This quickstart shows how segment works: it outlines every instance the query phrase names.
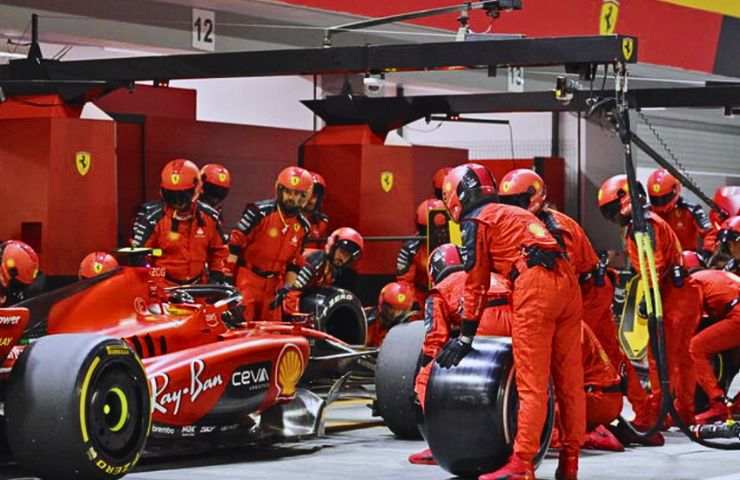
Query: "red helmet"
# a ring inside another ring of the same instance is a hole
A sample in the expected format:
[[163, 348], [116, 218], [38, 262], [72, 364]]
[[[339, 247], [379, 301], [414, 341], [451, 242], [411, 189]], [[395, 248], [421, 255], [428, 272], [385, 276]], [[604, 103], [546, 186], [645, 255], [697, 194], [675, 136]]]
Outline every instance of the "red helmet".
[[435, 198], [431, 198], [423, 201], [418, 205], [416, 212], [416, 223], [417, 227], [420, 231], [425, 230], [428, 225], [429, 212], [433, 210], [445, 210], [445, 206], [443, 202]]
[[30, 285], [35, 279], [38, 273], [39, 267], [39, 260], [37, 254], [30, 246], [23, 242], [14, 240], [9, 240], [0, 245], [0, 283], [4, 287], [8, 287], [13, 280], [25, 285]]
[[200, 172], [194, 163], [185, 159], [176, 159], [167, 163], [162, 170], [161, 175], [161, 193], [164, 200], [170, 207], [183, 210], [189, 207], [195, 196], [199, 183]]
[[361, 256], [364, 246], [364, 240], [360, 233], [354, 229], [349, 227], [343, 227], [334, 231], [329, 235], [325, 249], [328, 255], [333, 259], [335, 249], [340, 248], [351, 254], [351, 259], [348, 263], [357, 259]]
[[433, 250], [429, 258], [428, 265], [428, 273], [433, 285], [436, 285], [450, 274], [463, 269], [463, 262], [459, 251], [456, 245], [449, 243], [438, 246]]
[[604, 217], [612, 221], [622, 223], [626, 223], [631, 215], [632, 208], [629, 193], [629, 188], [626, 175], [623, 174], [614, 176], [603, 182], [598, 192], [598, 203]]
[[91, 278], [96, 276], [116, 269], [119, 265], [116, 259], [111, 255], [105, 252], [97, 251], [89, 254], [85, 257], [80, 264], [78, 275], [82, 279]]
[[718, 235], [718, 239], [719, 243], [724, 244], [740, 240], [740, 215], [736, 215], [731, 217], [724, 221], [722, 225]]
[[678, 201], [681, 190], [681, 185], [676, 178], [671, 175], [664, 169], [657, 169], [651, 173], [647, 180], [648, 192], [652, 209], [657, 212], [664, 213], [671, 211]]
[[[713, 200], [721, 208], [730, 216], [740, 215], [740, 186], [721, 186], [716, 189]], [[710, 219], [714, 227], [719, 229], [723, 222], [728, 217], [723, 217], [720, 213], [713, 209], [712, 209], [709, 214]]]
[[378, 304], [381, 308], [385, 307], [389, 307], [394, 310], [406, 311], [411, 309], [414, 301], [414, 295], [410, 286], [406, 283], [392, 282], [383, 287], [379, 295]]
[[518, 206], [536, 214], [543, 208], [546, 197], [546, 190], [544, 182], [538, 174], [530, 169], [516, 169], [507, 173], [503, 178], [499, 186], [498, 193], [500, 199], [502, 203]]
[[453, 220], [459, 222], [462, 217], [474, 209], [486, 203], [497, 201], [496, 182], [491, 172], [485, 167], [479, 164], [467, 163], [452, 169], [445, 177], [443, 187], [443, 201]]
[[[314, 178], [309, 171], [297, 166], [292, 166], [284, 169], [279, 173], [275, 183], [275, 188], [277, 200], [279, 205], [284, 212], [290, 215], [298, 214], [305, 206], [311, 196], [314, 182]], [[301, 193], [300, 198], [292, 202], [286, 202], [283, 196], [283, 192], [287, 190]]]
[[231, 186], [231, 178], [230, 173], [223, 165], [212, 163], [204, 166], [200, 171], [200, 177], [202, 184], [202, 193], [199, 199], [212, 206], [217, 206], [221, 204], [227, 196]]
[[443, 167], [436, 171], [433, 177], [433, 187], [436, 199], [442, 200], [442, 192], [444, 181], [444, 179], [451, 169], [450, 167]]
[[683, 250], [682, 253], [683, 263], [685, 268], [690, 272], [697, 270], [706, 268], [705, 262], [703, 258], [695, 251], [691, 250]]

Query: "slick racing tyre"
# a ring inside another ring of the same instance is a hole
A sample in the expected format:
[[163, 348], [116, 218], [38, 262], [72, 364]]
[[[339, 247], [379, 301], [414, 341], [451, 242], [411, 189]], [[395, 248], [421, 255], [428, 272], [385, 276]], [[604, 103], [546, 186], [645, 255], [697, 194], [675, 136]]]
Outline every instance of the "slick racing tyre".
[[[518, 406], [510, 339], [499, 337], [477, 337], [473, 345], [474, 349], [455, 367], [446, 370], [434, 363], [426, 393], [424, 417], [426, 438], [435, 459], [442, 468], [460, 477], [476, 477], [482, 473], [493, 471], [505, 464], [511, 454], [515, 435]], [[547, 416], [541, 438], [541, 447], [535, 459], [535, 466], [547, 452], [551, 435], [554, 415], [554, 401], [550, 394]]]
[[95, 334], [62, 334], [43, 337], [26, 349], [13, 368], [9, 382], [5, 412], [9, 445], [15, 458], [22, 467], [46, 479], [109, 480], [120, 478], [135, 466], [141, 454], [150, 428], [151, 416], [149, 390], [144, 370], [138, 358], [123, 341]]
[[418, 426], [418, 421], [421, 415], [420, 408], [415, 400], [416, 395], [414, 390], [416, 375], [419, 369], [419, 360], [425, 335], [425, 329], [424, 322], [416, 321], [397, 325], [389, 331], [382, 344], [378, 356], [375, 381], [377, 401], [377, 409], [385, 424], [397, 437], [404, 439], [417, 439], [421, 438]]
[[302, 295], [300, 301], [300, 312], [313, 315], [316, 328], [337, 338], [351, 345], [364, 345], [367, 337], [367, 321], [360, 301], [351, 291], [333, 287], [327, 287], [309, 290]]

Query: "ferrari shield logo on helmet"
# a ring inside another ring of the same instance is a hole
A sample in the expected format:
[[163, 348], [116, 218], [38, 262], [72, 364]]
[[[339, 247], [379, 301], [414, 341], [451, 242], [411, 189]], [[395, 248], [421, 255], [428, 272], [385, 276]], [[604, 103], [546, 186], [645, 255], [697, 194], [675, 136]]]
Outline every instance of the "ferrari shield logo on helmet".
[[610, 35], [615, 34], [619, 11], [619, 0], [604, 0], [601, 9], [599, 25], [599, 29], [600, 35]]
[[382, 171], [380, 177], [380, 181], [382, 190], [389, 193], [393, 186], [394, 176], [392, 172], [388, 171]]
[[77, 171], [80, 176], [85, 176], [89, 172], [91, 165], [91, 153], [83, 151], [80, 151], [75, 153], [75, 164]]
[[624, 38], [622, 41], [622, 51], [625, 61], [628, 61], [632, 59], [634, 52], [634, 39], [630, 38]]
[[218, 175], [219, 181], [224, 182], [227, 180], [227, 176], [225, 172], [219, 172]]
[[504, 181], [502, 184], [502, 189], [504, 192], [508, 192], [511, 188], [512, 184], [511, 181]]
[[179, 184], [180, 180], [180, 175], [177, 173], [172, 173], [171, 176], [171, 182], [174, 186], [175, 185]]
[[652, 187], [653, 192], [655, 193], [659, 193], [661, 189], [661, 188], [660, 184], [655, 183]]
[[290, 177], [290, 184], [293, 186], [298, 186], [300, 183], [300, 178], [297, 176], [294, 175]]
[[406, 298], [405, 294], [401, 293], [400, 292], [397, 296], [397, 299], [399, 303], [403, 303], [406, 299]]

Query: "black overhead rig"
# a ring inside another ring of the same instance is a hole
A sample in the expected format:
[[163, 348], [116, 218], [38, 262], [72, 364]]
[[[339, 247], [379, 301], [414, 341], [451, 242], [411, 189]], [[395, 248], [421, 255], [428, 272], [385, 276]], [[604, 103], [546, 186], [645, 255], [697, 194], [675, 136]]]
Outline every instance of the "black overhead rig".
[[75, 79], [128, 82], [137, 81], [247, 77], [349, 73], [371, 73], [436, 70], [451, 67], [471, 67], [546, 66], [565, 65], [573, 71], [587, 71], [589, 66], [622, 62], [637, 62], [637, 45], [635, 37], [621, 36], [587, 36], [580, 37], [513, 39], [466, 42], [445, 42], [435, 43], [254, 51], [204, 54], [193, 54], [76, 61], [33, 60], [29, 59], [11, 61], [9, 65], [0, 66], [0, 80], [71, 80]]

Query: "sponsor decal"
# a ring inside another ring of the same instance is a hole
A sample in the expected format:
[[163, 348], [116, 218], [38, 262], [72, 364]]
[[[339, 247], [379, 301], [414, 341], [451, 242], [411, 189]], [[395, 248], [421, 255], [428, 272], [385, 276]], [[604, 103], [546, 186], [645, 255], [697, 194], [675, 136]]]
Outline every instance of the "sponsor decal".
[[383, 171], [380, 175], [380, 179], [381, 187], [384, 192], [390, 192], [393, 186], [394, 180], [394, 174], [389, 171]]
[[0, 347], [6, 347], [10, 346], [14, 344], [14, 338], [12, 337], [0, 337]]
[[280, 389], [280, 397], [291, 397], [295, 395], [298, 382], [303, 372], [303, 358], [298, 348], [293, 345], [286, 345], [279, 358], [277, 364], [277, 382]]
[[624, 38], [622, 41], [622, 51], [625, 61], [631, 60], [634, 53], [634, 39], [630, 38]]
[[21, 317], [18, 315], [13, 315], [11, 316], [0, 316], [0, 325], [17, 325], [20, 321]]
[[194, 404], [202, 394], [219, 386], [224, 384], [222, 376], [218, 374], [208, 377], [204, 375], [206, 364], [202, 359], [194, 359], [190, 365], [190, 386], [171, 391], [166, 390], [170, 382], [170, 378], [168, 374], [164, 373], [156, 373], [150, 380], [152, 395], [152, 405], [153, 411], [165, 414], [178, 415], [183, 401], [187, 401]]
[[238, 429], [239, 425], [237, 424], [232, 424], [230, 425], [225, 425], [220, 427], [219, 430], [220, 432], [224, 432], [233, 431], [237, 429]]
[[190, 426], [183, 426], [181, 430], [181, 434], [183, 437], [190, 436], [194, 436], [196, 432], [196, 426], [192, 425], [188, 425]]
[[268, 388], [270, 381], [271, 362], [261, 362], [263, 363], [254, 364], [240, 367], [233, 372], [231, 376], [231, 385], [241, 390], [245, 390], [251, 392], [264, 390]]
[[161, 425], [153, 425], [152, 428], [152, 433], [156, 434], [165, 435], [175, 435], [176, 433], [176, 429], [172, 427]]
[[203, 230], [204, 229], [199, 227], [196, 231], [195, 236], [197, 238], [203, 238], [207, 235], [205, 235], [205, 231]]
[[538, 224], [534, 223], [530, 223], [528, 227], [528, 230], [535, 236], [539, 238], [545, 237], [546, 233], [546, 232], [545, 228]]
[[199, 430], [199, 433], [211, 433], [216, 430], [216, 426], [208, 425], [203, 425], [205, 426], [201, 426]]
[[276, 238], [278, 235], [278, 229], [273, 227], [268, 230], [268, 236], [272, 238]]

